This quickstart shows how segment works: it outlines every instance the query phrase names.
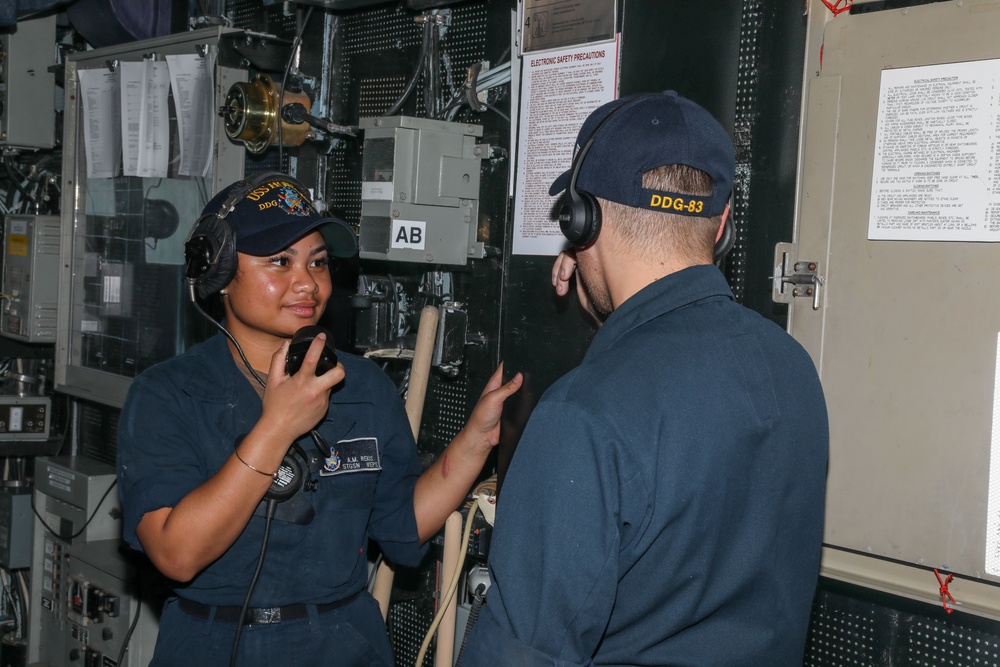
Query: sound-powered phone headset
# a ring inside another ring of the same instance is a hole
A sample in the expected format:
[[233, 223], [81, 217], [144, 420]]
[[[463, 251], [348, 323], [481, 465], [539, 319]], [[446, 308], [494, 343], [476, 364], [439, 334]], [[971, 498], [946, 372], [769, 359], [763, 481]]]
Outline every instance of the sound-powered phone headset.
[[[297, 182], [286, 174], [273, 171], [268, 171], [248, 177], [236, 183], [217, 211], [211, 211], [202, 215], [194, 224], [185, 242], [186, 277], [189, 288], [199, 298], [203, 299], [222, 290], [235, 276], [237, 265], [235, 230], [227, 217], [247, 196], [263, 183], [277, 179]], [[299, 187], [304, 192], [305, 188]]]

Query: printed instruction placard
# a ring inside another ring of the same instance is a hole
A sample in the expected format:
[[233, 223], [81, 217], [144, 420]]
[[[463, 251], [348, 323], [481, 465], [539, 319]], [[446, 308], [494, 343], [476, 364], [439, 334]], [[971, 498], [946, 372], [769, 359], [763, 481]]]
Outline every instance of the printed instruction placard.
[[871, 193], [868, 238], [874, 240], [952, 241], [1000, 241], [1000, 181], [997, 174], [1000, 127], [1000, 59], [883, 70], [881, 77]]
[[121, 121], [119, 97], [119, 79], [116, 71], [106, 69], [83, 69], [78, 71], [87, 173], [87, 178], [113, 178], [118, 175], [121, 165], [122, 154], [121, 145]]
[[559, 199], [548, 194], [549, 185], [572, 164], [576, 137], [584, 121], [594, 109], [617, 97], [618, 65], [618, 45], [617, 41], [524, 55], [522, 66], [522, 80], [517, 152], [518, 158], [515, 197], [513, 253], [527, 255], [557, 255], [567, 244], [553, 213]]

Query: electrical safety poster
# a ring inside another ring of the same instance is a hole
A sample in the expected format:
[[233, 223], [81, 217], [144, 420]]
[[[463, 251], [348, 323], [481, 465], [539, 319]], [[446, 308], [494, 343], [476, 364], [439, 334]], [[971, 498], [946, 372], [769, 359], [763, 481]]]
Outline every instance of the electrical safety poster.
[[515, 197], [513, 253], [525, 255], [556, 255], [567, 245], [558, 225], [555, 211], [559, 198], [548, 195], [549, 187], [556, 177], [569, 168], [576, 150], [575, 141], [582, 123], [593, 110], [617, 97], [620, 40], [536, 53], [525, 53], [522, 60], [522, 80], [517, 154], [518, 158]]

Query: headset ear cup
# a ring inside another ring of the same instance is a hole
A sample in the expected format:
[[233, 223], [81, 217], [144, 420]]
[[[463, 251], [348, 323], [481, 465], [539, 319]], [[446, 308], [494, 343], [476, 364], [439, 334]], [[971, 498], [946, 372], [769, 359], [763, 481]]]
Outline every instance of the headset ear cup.
[[599, 203], [595, 197], [585, 192], [579, 192], [580, 196], [587, 209], [587, 225], [582, 240], [577, 244], [581, 247], [587, 247], [594, 243], [598, 237], [602, 226], [602, 212]]
[[718, 265], [734, 247], [736, 239], [736, 229], [731, 211], [723, 226], [723, 232], [715, 245], [713, 253], [713, 262]]
[[243, 179], [235, 184], [218, 211], [204, 215], [196, 221], [185, 242], [186, 277], [193, 285], [196, 298], [204, 299], [224, 288], [235, 276], [238, 262], [235, 244], [235, 230], [227, 218], [241, 201], [258, 186], [272, 179], [291, 179], [279, 171], [267, 171]]
[[577, 240], [581, 234], [580, 227], [584, 223], [585, 211], [579, 205], [579, 199], [569, 194], [561, 205], [558, 216], [560, 228], [562, 233], [570, 243], [576, 245]]
[[235, 277], [237, 260], [232, 232], [229, 223], [217, 215], [213, 214], [204, 216], [197, 221], [185, 243], [186, 276], [194, 281], [197, 297], [204, 299], [224, 288]]
[[560, 227], [563, 234], [574, 246], [583, 247], [591, 245], [596, 239], [599, 233], [601, 225], [601, 212], [599, 204], [596, 199], [588, 193], [569, 188], [565, 204], [561, 206], [559, 216]]

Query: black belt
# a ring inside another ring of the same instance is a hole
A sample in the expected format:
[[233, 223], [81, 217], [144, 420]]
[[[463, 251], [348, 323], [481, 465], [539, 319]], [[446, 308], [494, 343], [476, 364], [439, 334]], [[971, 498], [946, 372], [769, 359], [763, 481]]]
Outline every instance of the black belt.
[[[247, 608], [243, 623], [246, 625], [274, 624], [307, 617], [310, 606], [315, 606], [317, 613], [321, 614], [344, 606], [354, 601], [361, 595], [360, 591], [336, 602], [312, 605], [304, 604], [296, 604], [278, 607], [260, 608]], [[183, 598], [178, 598], [179, 608], [186, 614], [205, 620], [209, 619], [214, 609], [214, 620], [228, 622], [236, 622], [239, 618], [241, 607], [237, 606], [216, 606], [206, 605]]]

